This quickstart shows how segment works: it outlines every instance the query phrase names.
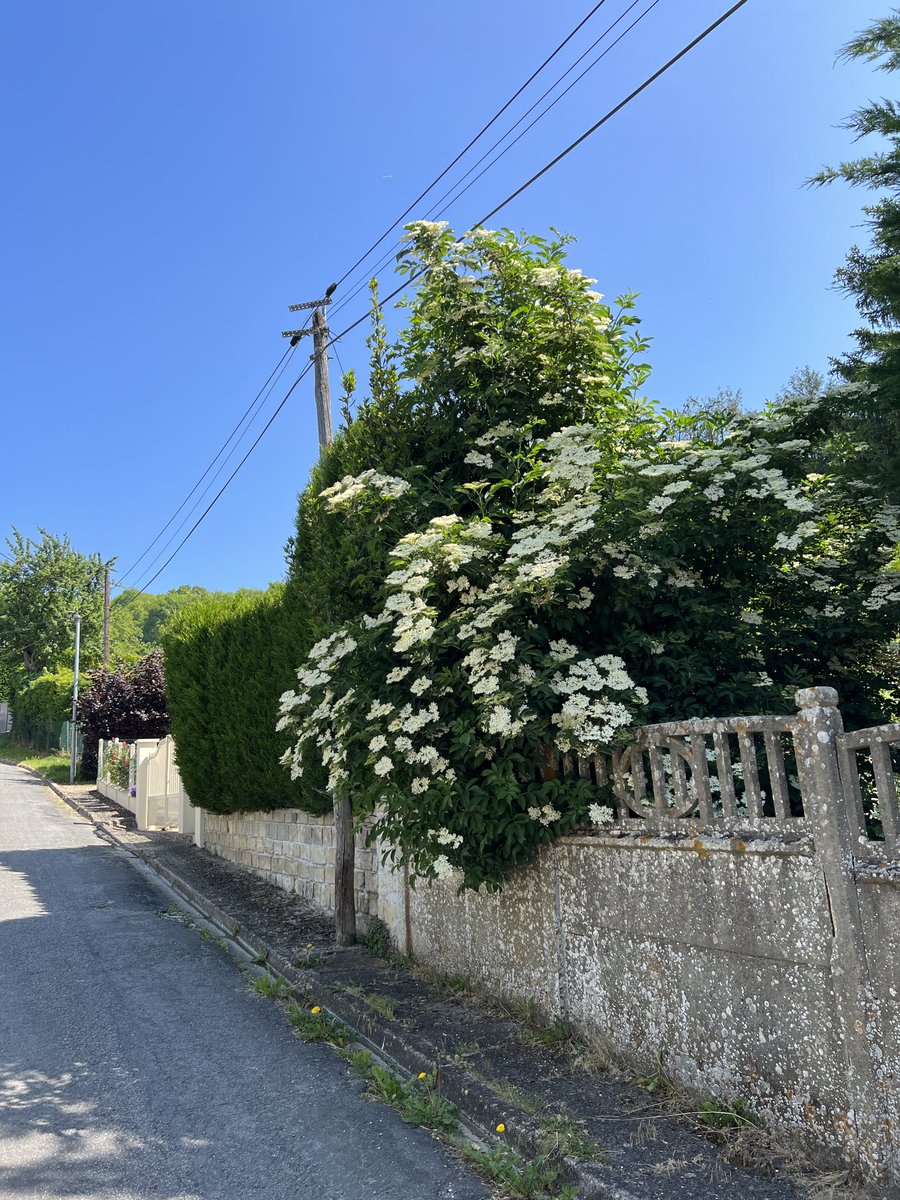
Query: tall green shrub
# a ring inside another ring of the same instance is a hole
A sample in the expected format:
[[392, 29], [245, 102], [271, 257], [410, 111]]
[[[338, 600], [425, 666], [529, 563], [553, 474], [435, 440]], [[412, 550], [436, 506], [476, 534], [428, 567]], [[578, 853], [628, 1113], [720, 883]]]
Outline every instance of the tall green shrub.
[[44, 672], [32, 678], [19, 689], [13, 701], [15, 739], [23, 744], [49, 748], [60, 746], [61, 724], [70, 718], [74, 673], [68, 667], [51, 672]]
[[224, 813], [297, 807], [316, 813], [331, 809], [332, 799], [309, 778], [302, 784], [291, 781], [277, 763], [287, 741], [273, 729], [280, 696], [295, 680], [294, 668], [311, 644], [304, 624], [280, 585], [261, 595], [203, 599], [178, 612], [168, 623], [162, 635], [169, 704], [181, 775], [193, 803], [210, 811]]
[[[632, 726], [665, 719], [785, 710], [797, 686], [835, 684], [848, 721], [869, 724], [882, 715], [897, 682], [886, 652], [900, 617], [900, 575], [891, 570], [900, 514], [859, 478], [867, 449], [850, 438], [838, 445], [823, 428], [822, 400], [795, 394], [756, 414], [664, 414], [639, 395], [646, 374], [629, 297], [611, 310], [579, 271], [564, 266], [562, 244], [479, 230], [457, 241], [444, 226], [419, 221], [410, 227], [412, 266], [424, 274], [393, 360], [407, 390], [382, 397], [375, 420], [365, 408], [329, 456], [301, 501], [292, 582], [313, 604], [319, 635], [281, 704], [281, 728], [293, 730], [294, 747], [283, 759], [295, 779], [326, 776], [330, 793], [346, 797], [417, 873], [493, 888], [544, 844], [589, 820], [603, 826], [613, 815], [583, 781], [539, 778], [534, 770], [549, 745], [588, 756], [627, 737]], [[353, 459], [364, 469], [329, 482], [325, 470]], [[385, 440], [393, 413], [405, 438]], [[404, 463], [397, 446], [422, 456]]]

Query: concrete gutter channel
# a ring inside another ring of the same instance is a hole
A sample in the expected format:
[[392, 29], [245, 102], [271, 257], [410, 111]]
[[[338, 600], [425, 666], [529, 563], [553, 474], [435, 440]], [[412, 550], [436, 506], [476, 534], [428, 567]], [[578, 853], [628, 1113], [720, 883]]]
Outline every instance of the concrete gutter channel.
[[[370, 957], [362, 947], [336, 952], [321, 969], [291, 966], [277, 950], [160, 860], [117, 836], [115, 820], [111, 825], [44, 776], [32, 770], [64, 802], [96, 827], [99, 834], [126, 856], [132, 865], [191, 917], [194, 924], [224, 941], [230, 954], [246, 967], [264, 960], [269, 973], [284, 978], [300, 1003], [317, 1004], [349, 1028], [355, 1040], [402, 1078], [438, 1069], [440, 1094], [458, 1106], [463, 1127], [488, 1144], [497, 1144], [496, 1125], [501, 1119], [506, 1127], [504, 1139], [529, 1161], [541, 1153], [540, 1117], [509, 1101], [525, 1091], [539, 1100], [538, 1112], [571, 1116], [605, 1148], [607, 1161], [592, 1163], [554, 1157], [560, 1169], [559, 1183], [575, 1183], [583, 1200], [801, 1200], [801, 1192], [788, 1180], [730, 1166], [713, 1145], [675, 1119], [652, 1111], [653, 1097], [642, 1092], [644, 1104], [652, 1107], [643, 1122], [634, 1115], [633, 1086], [606, 1083], [584, 1074], [567, 1095], [552, 1079], [521, 1075], [521, 1038], [516, 1038], [520, 1069], [512, 1087], [502, 1088], [508, 1046], [479, 1046], [478, 1035], [486, 1029], [484, 1017], [471, 1015], [472, 1042], [490, 1064], [489, 1077], [497, 1080], [506, 1096], [487, 1085], [485, 1074], [468, 1065], [468, 1057], [457, 1055], [449, 1062], [444, 1024], [417, 1004], [414, 1020], [389, 1020], [341, 987], [369, 981], [389, 989], [388, 975], [396, 981], [397, 967]], [[508, 1039], [513, 1021], [488, 1022], [488, 1026]], [[615, 1090], [628, 1095], [629, 1107], [615, 1113]], [[439, 990], [412, 978], [417, 991], [431, 991], [440, 1009]], [[596, 1109], [605, 1105], [607, 1116], [596, 1117]], [[640, 1125], [654, 1130], [642, 1139]], [[459, 1003], [454, 1006], [454, 1020], [459, 1024]]]

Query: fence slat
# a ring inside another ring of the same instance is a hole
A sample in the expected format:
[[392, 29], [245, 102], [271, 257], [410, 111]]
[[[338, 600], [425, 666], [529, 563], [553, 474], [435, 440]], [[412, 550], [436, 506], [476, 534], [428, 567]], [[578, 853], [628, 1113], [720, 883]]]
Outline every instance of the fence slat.
[[765, 732], [764, 738], [769, 775], [776, 819], [786, 819], [790, 817], [790, 803], [783, 745], [779, 734], [772, 732]]
[[622, 767], [622, 760], [627, 751], [613, 750], [611, 757], [610, 772], [613, 787], [613, 791], [617, 804], [617, 811], [619, 823], [624, 825], [630, 817], [632, 811], [627, 798], [627, 790]]
[[661, 748], [657, 745], [650, 745], [648, 749], [651, 777], [651, 784], [654, 800], [654, 808], [659, 817], [668, 815], [669, 808], [664, 764]]
[[723, 816], [728, 819], [733, 819], [736, 815], [736, 797], [728, 733], [721, 730], [713, 730], [713, 738]]
[[602, 787], [610, 782], [610, 776], [609, 765], [605, 754], [600, 753], [594, 756], [593, 761], [597, 785]]
[[860, 785], [856, 748], [848, 748], [840, 738], [838, 744], [838, 753], [843, 793], [848, 816], [855, 842], [864, 844], [868, 840], [864, 807]]
[[691, 780], [694, 798], [702, 822], [707, 823], [713, 819], [711, 786], [708, 760], [706, 756], [706, 735], [697, 732], [690, 737], [690, 750]]
[[870, 745], [881, 821], [884, 833], [885, 849], [896, 855], [900, 844], [900, 813], [898, 809], [897, 787], [890, 756], [890, 744], [880, 740], [873, 740]]
[[673, 785], [674, 797], [675, 815], [687, 815], [695, 806], [693, 792], [689, 793], [685, 758], [682, 752], [686, 746], [683, 738], [667, 738]]
[[746, 729], [739, 729], [737, 734], [741, 763], [743, 768], [744, 790], [744, 798], [750, 818], [757, 818], [762, 817], [762, 800], [756, 758], [754, 735]]

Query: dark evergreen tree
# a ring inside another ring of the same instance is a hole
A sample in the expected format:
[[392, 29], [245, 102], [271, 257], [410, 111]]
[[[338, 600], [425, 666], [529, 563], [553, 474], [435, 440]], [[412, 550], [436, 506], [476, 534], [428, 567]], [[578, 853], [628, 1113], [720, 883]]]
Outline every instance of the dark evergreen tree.
[[[854, 298], [858, 309], [867, 324], [854, 332], [855, 348], [833, 362], [835, 374], [847, 384], [835, 394], [835, 413], [839, 427], [861, 433], [872, 449], [872, 468], [879, 472], [893, 500], [900, 499], [900, 104], [892, 98], [871, 101], [850, 115], [844, 125], [860, 138], [879, 134], [885, 141], [882, 149], [860, 158], [823, 169], [808, 182], [824, 186], [838, 180], [886, 193], [875, 203], [863, 207], [872, 242], [868, 248], [851, 247], [845, 264], [835, 274], [836, 285]], [[877, 21], [853, 38], [841, 51], [842, 59], [874, 62], [880, 70], [892, 72], [900, 68], [900, 9]]]

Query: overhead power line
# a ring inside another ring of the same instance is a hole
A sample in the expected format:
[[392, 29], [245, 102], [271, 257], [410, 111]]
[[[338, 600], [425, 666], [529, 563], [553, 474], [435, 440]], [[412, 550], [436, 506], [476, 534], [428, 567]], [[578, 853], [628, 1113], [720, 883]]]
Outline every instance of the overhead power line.
[[[222, 445], [176, 510], [141, 554], [124, 573], [114, 585], [118, 590], [124, 586], [124, 581], [146, 557], [177, 518], [246, 422], [247, 428], [240, 435], [232, 448], [213, 475], [207, 487], [188, 512], [188, 516], [196, 508], [199, 501], [222, 471], [245, 435], [258, 410], [268, 397], [293, 355], [294, 346], [288, 346], [262, 386], [239, 419]], [[182, 521], [175, 532], [182, 528], [186, 521]], [[163, 550], [172, 542], [171, 538], [164, 545]], [[158, 561], [159, 554], [151, 563]]]
[[[633, 0], [626, 9], [554, 81], [538, 98], [440, 198], [426, 214], [429, 219], [441, 216], [490, 170], [592, 70], [641, 22], [661, 0], [654, 0], [609, 46], [593, 59], [565, 89], [540, 111], [534, 119], [506, 146], [490, 159], [486, 166], [465, 186], [461, 187], [477, 168], [494, 152], [597, 46], [601, 44], [615, 28], [641, 1]], [[368, 278], [355, 285], [336, 307], [335, 313], [345, 307], [368, 286]], [[378, 262], [373, 273], [377, 275], [395, 256], [403, 243], [399, 240]]]
[[739, 0], [735, 4], [649, 77], [637, 88], [530, 178], [483, 217], [477, 224], [482, 225], [493, 217], [532, 185], [636, 98], [749, 1]]
[[[749, 0], [738, 0], [731, 7], [577, 138], [515, 190], [503, 199], [470, 228], [476, 228], [483, 225], [524, 192], [627, 106], [746, 4]], [[147, 590], [172, 561], [216, 504], [254, 451], [283, 408], [294, 391], [313, 366], [311, 359], [294, 381], [250, 447], [222, 486], [169, 557], [128, 603]], [[428, 271], [427, 267], [408, 278], [379, 303], [382, 307]], [[338, 341], [365, 321], [369, 315], [367, 311], [339, 333], [329, 338], [328, 346]]]
[[414, 209], [470, 150], [561, 51], [604, 4], [606, 0], [598, 0], [587, 14], [570, 32], [532, 74], [502, 106], [445, 168], [410, 204], [400, 216], [389, 226], [339, 279], [337, 283], [342, 284]]
[[[257, 408], [229, 451], [221, 460], [208, 482], [172, 533], [144, 570], [144, 576], [149, 573], [191, 518], [224, 470], [249, 432], [253, 421], [284, 372], [292, 356], [288, 355], [267, 388], [261, 395]], [[196, 491], [201, 479], [191, 492]]]
[[[563, 150], [470, 227], [474, 229], [483, 226], [554, 167], [628, 105], [748, 2], [748, 0], [739, 0], [663, 65]], [[427, 272], [428, 268], [424, 268], [411, 276], [378, 303], [381, 308]], [[344, 337], [367, 319], [370, 313], [366, 312], [339, 333], [331, 338], [329, 344]]]
[[299, 384], [312, 368], [314, 362], [310, 360], [291, 385], [250, 447], [219, 490], [172, 553], [157, 571], [134, 596], [129, 598], [122, 607], [126, 607], [144, 593], [174, 559], [218, 501], [252, 454]]

